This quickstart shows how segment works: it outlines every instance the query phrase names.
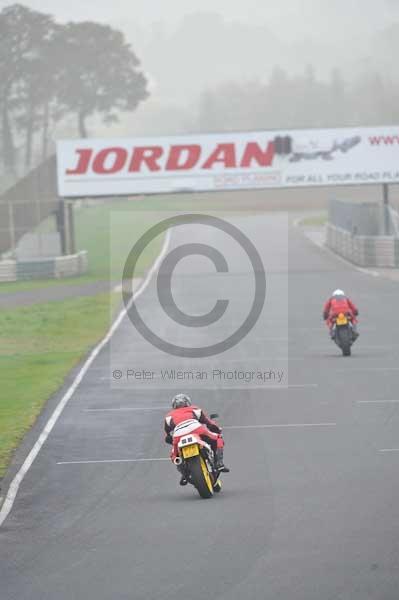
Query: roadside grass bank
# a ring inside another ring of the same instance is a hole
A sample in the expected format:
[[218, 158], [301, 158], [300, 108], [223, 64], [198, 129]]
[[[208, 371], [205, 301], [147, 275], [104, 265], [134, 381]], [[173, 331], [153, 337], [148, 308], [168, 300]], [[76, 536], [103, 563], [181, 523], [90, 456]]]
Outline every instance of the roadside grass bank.
[[0, 413], [0, 480], [4, 475], [13, 451], [36, 419], [48, 398], [60, 388], [69, 372], [101, 338], [109, 327], [111, 311], [114, 311], [120, 299], [119, 294], [102, 293], [93, 297], [74, 298], [64, 301], [39, 304], [0, 311], [0, 372], [1, 390]]
[[[121, 292], [104, 292], [86, 296], [79, 296], [79, 284], [86, 281], [114, 281], [119, 284], [127, 255], [136, 241], [154, 222], [154, 213], [141, 213], [126, 211], [126, 201], [113, 208], [113, 213], [119, 211], [111, 233], [109, 205], [101, 205], [77, 209], [77, 235], [79, 247], [85, 247], [91, 256], [90, 273], [84, 278], [64, 279], [64, 285], [76, 284], [76, 297], [54, 301], [41, 300], [28, 306], [8, 306], [0, 310], [0, 479], [4, 476], [13, 452], [38, 416], [46, 402], [62, 385], [71, 369], [78, 364], [105, 334], [109, 327], [111, 319], [121, 302]], [[160, 252], [165, 236], [159, 236], [144, 251], [138, 265], [135, 276], [142, 277]], [[44, 283], [35, 281], [25, 285], [25, 289], [34, 289]], [[51, 281], [48, 285], [61, 285], [60, 282]]]
[[304, 218], [300, 220], [299, 224], [302, 226], [309, 227], [321, 227], [325, 225], [327, 223], [328, 217], [327, 213], [321, 213], [321, 214], [309, 216], [310, 217], [304, 217]]

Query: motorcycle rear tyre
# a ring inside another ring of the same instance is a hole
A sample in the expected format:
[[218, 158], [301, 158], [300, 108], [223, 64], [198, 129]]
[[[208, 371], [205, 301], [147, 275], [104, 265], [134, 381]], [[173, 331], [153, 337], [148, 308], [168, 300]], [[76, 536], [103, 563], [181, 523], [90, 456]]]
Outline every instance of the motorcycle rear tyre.
[[201, 498], [208, 499], [213, 496], [213, 485], [211, 476], [208, 470], [205, 462], [202, 456], [201, 455], [193, 457], [190, 461], [190, 468], [191, 480], [193, 484], [196, 488]]
[[351, 354], [351, 342], [350, 337], [351, 333], [348, 328], [346, 328], [338, 332], [340, 346], [342, 351], [343, 356], [350, 356]]

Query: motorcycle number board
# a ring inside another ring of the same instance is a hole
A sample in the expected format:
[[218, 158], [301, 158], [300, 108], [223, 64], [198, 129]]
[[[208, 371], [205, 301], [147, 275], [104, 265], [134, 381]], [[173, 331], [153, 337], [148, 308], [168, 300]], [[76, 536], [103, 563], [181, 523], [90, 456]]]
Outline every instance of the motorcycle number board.
[[57, 145], [58, 192], [61, 197], [76, 197], [247, 189], [390, 183], [399, 182], [399, 126], [384, 127], [240, 132], [236, 133], [202, 134], [170, 137], [60, 140]]
[[346, 325], [348, 322], [348, 320], [346, 316], [342, 314], [341, 314], [337, 317], [336, 321], [337, 325]]
[[188, 446], [183, 448], [182, 450], [183, 452], [183, 456], [185, 459], [193, 457], [198, 455], [199, 453], [198, 445], [196, 444], [194, 445]]

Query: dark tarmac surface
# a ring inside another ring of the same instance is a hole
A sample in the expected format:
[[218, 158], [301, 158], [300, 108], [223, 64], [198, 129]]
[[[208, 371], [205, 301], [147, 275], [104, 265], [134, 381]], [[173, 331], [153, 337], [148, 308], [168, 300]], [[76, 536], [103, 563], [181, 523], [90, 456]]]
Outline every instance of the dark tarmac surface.
[[[399, 284], [362, 274], [311, 244], [298, 228], [289, 228], [288, 259], [284, 252], [285, 226], [278, 215], [236, 218], [235, 223], [251, 234], [268, 270], [268, 294], [261, 320], [235, 350], [203, 361], [203, 369], [256, 369], [265, 364], [272, 370], [283, 364], [285, 385], [233, 388], [196, 383], [190, 395], [209, 412], [219, 412], [226, 440], [226, 463], [232, 468], [221, 494], [203, 502], [191, 487], [179, 488], [174, 467], [166, 460], [131, 462], [140, 459], [166, 459], [169, 452], [162, 439], [162, 417], [177, 384], [143, 383], [112, 381], [112, 370], [173, 368], [183, 361], [162, 353], [140, 337], [126, 318], [110, 344], [101, 352], [80, 385], [23, 482], [12, 511], [0, 531], [0, 596], [2, 600], [199, 600], [208, 597], [223, 600], [398, 600], [399, 594], [399, 348], [397, 321]], [[360, 337], [350, 358], [343, 358], [329, 340], [321, 316], [322, 302], [335, 287], [343, 288], [360, 305]], [[214, 266], [199, 258], [176, 273], [174, 283], [181, 310], [200, 314], [209, 311], [219, 294]], [[249, 267], [231, 247], [224, 250], [234, 259], [233, 281], [224, 288], [226, 296], [234, 292], [233, 317], [226, 315], [217, 326], [217, 334], [228, 333], [237, 316], [243, 315], [251, 290]], [[197, 341], [201, 333], [193, 330], [185, 336], [165, 318], [157, 300], [155, 283], [148, 286], [136, 304], [156, 332], [184, 344]], [[178, 242], [199, 241], [192, 231], [188, 241], [183, 235]], [[194, 384], [184, 382], [178, 389], [190, 389]], [[217, 243], [210, 233], [207, 243]]]

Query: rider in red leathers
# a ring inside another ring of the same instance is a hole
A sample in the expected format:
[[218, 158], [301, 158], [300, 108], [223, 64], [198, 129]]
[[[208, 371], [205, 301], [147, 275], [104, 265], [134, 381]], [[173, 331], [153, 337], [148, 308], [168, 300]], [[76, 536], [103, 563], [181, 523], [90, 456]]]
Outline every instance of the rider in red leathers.
[[[165, 436], [165, 442], [172, 445], [171, 457], [172, 461], [178, 454], [178, 443], [181, 436], [172, 434], [177, 426], [183, 430], [185, 422], [189, 423], [190, 431], [194, 431], [211, 446], [214, 452], [216, 465], [217, 470], [221, 472], [230, 472], [223, 462], [223, 457], [224, 441], [221, 433], [221, 429], [215, 422], [211, 420], [201, 408], [192, 405], [190, 397], [184, 394], [178, 394], [173, 398], [172, 405], [172, 410], [166, 415], [164, 424]], [[185, 486], [187, 482], [183, 474], [180, 483]], [[193, 420], [198, 421], [198, 427], [193, 427]]]
[[335, 319], [340, 313], [344, 313], [350, 317], [352, 323], [354, 339], [358, 338], [357, 326], [356, 328], [357, 321], [356, 317], [358, 316], [359, 312], [356, 306], [345, 294], [343, 290], [338, 289], [333, 292], [332, 296], [328, 299], [323, 308], [323, 318], [329, 328], [331, 337], [333, 337], [333, 327]]

